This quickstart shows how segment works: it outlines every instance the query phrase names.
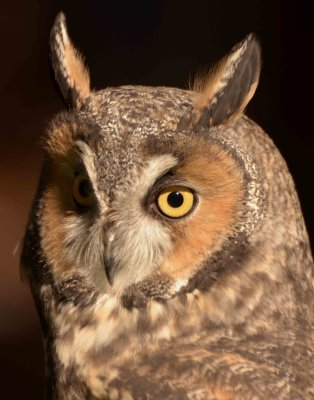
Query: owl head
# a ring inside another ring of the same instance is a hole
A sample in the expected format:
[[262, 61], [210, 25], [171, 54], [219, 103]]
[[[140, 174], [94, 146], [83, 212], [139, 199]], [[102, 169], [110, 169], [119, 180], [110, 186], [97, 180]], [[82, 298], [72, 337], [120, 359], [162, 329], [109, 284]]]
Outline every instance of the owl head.
[[212, 70], [209, 76], [198, 77], [192, 91], [165, 87], [122, 86], [97, 91], [91, 90], [89, 74], [82, 57], [73, 45], [68, 35], [64, 15], [60, 13], [51, 32], [51, 57], [56, 80], [69, 109], [54, 118], [44, 139], [45, 158], [40, 181], [24, 243], [22, 262], [37, 295], [43, 284], [54, 285], [57, 297], [76, 304], [91, 302], [103, 295], [112, 296], [128, 308], [144, 307], [151, 300], [163, 302], [197, 289], [209, 291], [213, 283], [222, 282], [236, 270], [247, 264], [266, 230], [274, 233], [269, 241], [275, 246], [287, 240], [287, 230], [277, 225], [275, 212], [265, 214], [265, 200], [273, 192], [269, 188], [276, 185], [277, 176], [264, 170], [270, 153], [274, 151], [270, 140], [264, 138], [262, 130], [242, 114], [257, 88], [261, 64], [260, 47], [254, 36], [250, 35], [237, 45]]

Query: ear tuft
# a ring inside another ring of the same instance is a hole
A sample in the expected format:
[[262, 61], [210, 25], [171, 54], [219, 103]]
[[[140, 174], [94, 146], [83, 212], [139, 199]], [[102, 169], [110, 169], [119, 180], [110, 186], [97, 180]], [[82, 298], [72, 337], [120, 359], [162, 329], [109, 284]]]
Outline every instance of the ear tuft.
[[83, 101], [90, 93], [90, 80], [89, 73], [78, 50], [74, 47], [68, 35], [66, 24], [66, 19], [64, 14], [61, 11], [57, 16], [50, 35], [50, 46], [52, 65], [55, 75], [55, 77], [65, 101], [72, 107], [79, 108]]
[[200, 94], [195, 103], [192, 118], [192, 125], [197, 127], [218, 125], [243, 112], [243, 111], [253, 96], [258, 84], [261, 66], [261, 54], [260, 45], [253, 34], [249, 34], [246, 38], [235, 46], [230, 53], [221, 60], [206, 79], [202, 78], [195, 81], [193, 89]]

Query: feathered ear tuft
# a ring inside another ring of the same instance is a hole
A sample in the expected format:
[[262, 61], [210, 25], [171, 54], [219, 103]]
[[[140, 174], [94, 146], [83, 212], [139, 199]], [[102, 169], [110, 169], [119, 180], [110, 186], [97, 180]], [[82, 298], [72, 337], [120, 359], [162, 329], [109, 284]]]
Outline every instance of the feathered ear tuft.
[[230, 53], [221, 60], [206, 79], [196, 80], [193, 90], [201, 93], [195, 103], [192, 118], [192, 124], [196, 127], [218, 125], [239, 114], [243, 111], [253, 96], [258, 84], [261, 66], [261, 53], [260, 46], [253, 34], [249, 34], [246, 38], [235, 46]]
[[63, 97], [70, 107], [79, 108], [83, 101], [90, 93], [90, 79], [88, 70], [84, 64], [82, 57], [78, 51], [73, 45], [68, 35], [66, 24], [66, 19], [64, 14], [61, 11], [57, 16], [50, 35], [50, 46], [52, 65], [55, 75], [56, 80], [62, 93]]

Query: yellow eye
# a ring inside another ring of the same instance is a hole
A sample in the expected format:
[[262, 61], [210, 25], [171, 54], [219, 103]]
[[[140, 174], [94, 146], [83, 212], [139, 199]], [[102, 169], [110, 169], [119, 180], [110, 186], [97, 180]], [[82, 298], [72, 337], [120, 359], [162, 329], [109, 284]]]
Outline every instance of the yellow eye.
[[178, 218], [184, 216], [190, 212], [193, 207], [194, 203], [194, 195], [191, 190], [185, 187], [181, 186], [172, 186], [164, 189], [159, 195], [157, 200], [158, 206], [161, 212], [167, 216], [173, 218]]
[[75, 178], [72, 185], [72, 194], [74, 199], [80, 206], [87, 207], [91, 207], [93, 203], [94, 199], [92, 187], [89, 179], [87, 175], [85, 174], [80, 174], [75, 177]]

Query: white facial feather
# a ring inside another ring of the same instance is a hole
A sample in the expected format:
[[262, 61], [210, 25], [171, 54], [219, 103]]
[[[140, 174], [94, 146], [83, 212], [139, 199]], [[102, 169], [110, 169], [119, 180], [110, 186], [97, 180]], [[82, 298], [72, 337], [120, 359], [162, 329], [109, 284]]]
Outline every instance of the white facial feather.
[[[171, 155], [165, 155], [153, 157], [142, 167], [131, 172], [125, 179], [126, 185], [115, 194], [112, 204], [107, 204], [98, 188], [97, 173], [90, 148], [84, 143], [80, 142], [79, 147], [82, 153], [82, 159], [94, 189], [96, 199], [98, 203], [97, 211], [80, 214], [74, 213], [69, 214], [66, 219], [65, 238], [64, 244], [72, 261], [78, 270], [91, 278], [102, 289], [121, 294], [125, 287], [140, 281], [152, 272], [171, 249], [171, 241], [169, 229], [143, 209], [143, 200], [157, 179], [175, 165], [178, 161]], [[105, 255], [110, 257], [117, 267], [117, 271], [112, 288], [108, 284], [105, 273], [104, 259]]]
[[93, 187], [93, 190], [98, 202], [100, 205], [99, 209], [101, 214], [105, 213], [107, 209], [107, 205], [104, 197], [104, 193], [98, 188], [98, 176], [94, 158], [95, 157], [94, 153], [88, 145], [84, 142], [79, 140], [75, 143], [79, 151], [85, 168], [90, 180]]
[[112, 205], [112, 213], [110, 218], [113, 223], [110, 233], [115, 235], [111, 250], [114, 262], [116, 262], [120, 268], [115, 278], [114, 291], [122, 292], [125, 287], [132, 283], [136, 283], [143, 279], [152, 272], [153, 268], [158, 266], [163, 256], [169, 252], [171, 247], [171, 240], [169, 230], [145, 211], [142, 204], [144, 198], [153, 185], [155, 181], [178, 162], [172, 155], [163, 155], [151, 158], [143, 168], [137, 171], [132, 174], [133, 178], [127, 189], [120, 190], [116, 195], [116, 199]]

